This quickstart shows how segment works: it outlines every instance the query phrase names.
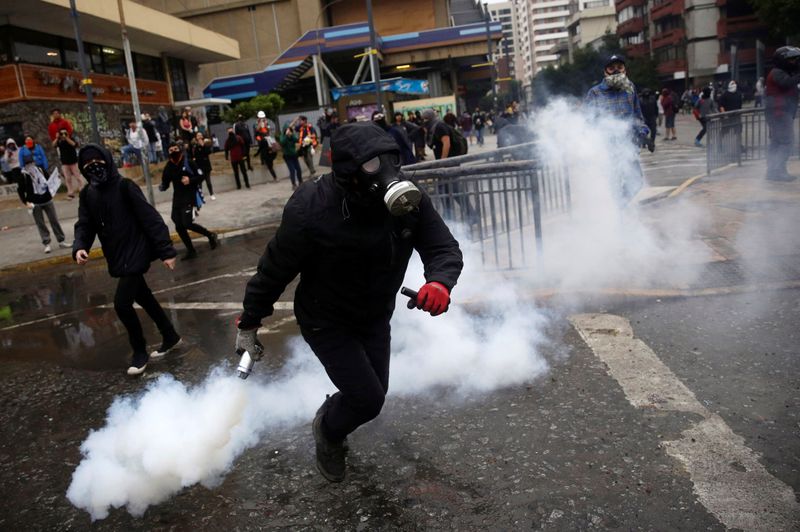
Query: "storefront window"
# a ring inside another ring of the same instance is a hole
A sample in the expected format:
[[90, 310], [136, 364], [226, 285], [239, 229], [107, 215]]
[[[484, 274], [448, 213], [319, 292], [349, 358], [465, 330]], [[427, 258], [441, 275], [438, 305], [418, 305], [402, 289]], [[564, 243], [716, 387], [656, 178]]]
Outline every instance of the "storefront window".
[[139, 54], [133, 54], [135, 69], [135, 74], [137, 78], [163, 81], [165, 78], [161, 59], [156, 57]]
[[59, 39], [57, 36], [50, 35], [34, 31], [17, 28], [13, 28], [12, 36], [14, 51], [14, 61], [19, 62], [61, 67], [62, 61]]
[[188, 85], [186, 77], [184, 63], [182, 60], [169, 57], [168, 60], [168, 65], [170, 74], [173, 96], [174, 101], [189, 100], [188, 91]]
[[104, 70], [104, 73], [115, 75], [126, 75], [126, 67], [124, 55], [122, 50], [106, 46], [102, 46], [100, 49], [102, 54]]

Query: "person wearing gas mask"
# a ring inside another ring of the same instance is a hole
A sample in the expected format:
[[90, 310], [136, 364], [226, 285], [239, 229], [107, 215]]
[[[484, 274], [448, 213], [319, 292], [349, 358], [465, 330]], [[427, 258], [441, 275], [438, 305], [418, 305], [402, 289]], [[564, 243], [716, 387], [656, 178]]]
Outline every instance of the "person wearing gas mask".
[[766, 78], [764, 103], [765, 115], [769, 131], [769, 143], [767, 157], [767, 179], [775, 181], [791, 181], [797, 178], [787, 172], [786, 165], [794, 146], [794, 133], [793, 124], [798, 104], [798, 84], [800, 84], [800, 48], [792, 46], [784, 46], [777, 49], [773, 59], [775, 65]]
[[194, 211], [197, 204], [197, 196], [200, 185], [204, 178], [203, 171], [194, 163], [186, 158], [184, 151], [177, 143], [172, 143], [168, 149], [168, 161], [163, 170], [160, 190], [165, 191], [172, 186], [173, 190], [173, 196], [171, 218], [175, 225], [176, 230], [187, 251], [181, 260], [190, 260], [197, 257], [197, 253], [188, 234], [188, 229], [208, 238], [211, 249], [216, 249], [218, 243], [217, 234], [194, 222]]
[[[77, 264], [84, 265], [89, 261], [89, 253], [96, 237], [100, 240], [110, 276], [119, 279], [114, 299], [114, 309], [127, 331], [133, 354], [127, 373], [132, 376], [143, 373], [150, 359], [164, 356], [182, 341], [168, 317], [151, 292], [144, 278], [153, 260], [160, 259], [169, 270], [174, 269], [177, 252], [172, 244], [167, 226], [156, 209], [147, 202], [140, 188], [129, 179], [121, 177], [114, 163], [111, 152], [98, 144], [89, 144], [79, 149], [78, 160], [80, 171], [89, 182], [89, 186], [83, 188], [79, 195], [78, 219], [74, 227], [75, 238], [72, 247], [72, 255]], [[148, 355], [145, 337], [133, 303], [138, 303], [156, 324], [163, 338], [161, 346]]]
[[257, 333], [263, 318], [273, 313], [273, 306], [287, 285], [300, 273], [300, 281], [295, 292], [294, 311], [303, 336], [339, 391], [324, 401], [312, 423], [318, 469], [327, 480], [337, 483], [345, 478], [345, 436], [376, 417], [381, 410], [388, 387], [390, 344], [390, 323], [396, 296], [413, 250], [417, 250], [424, 264], [426, 282], [419, 290], [415, 306], [435, 316], [447, 311], [451, 293], [463, 266], [460, 247], [426, 195], [400, 173], [399, 148], [391, 136], [372, 121], [342, 125], [332, 135], [332, 173], [304, 182], [287, 202], [279, 228], [260, 259], [256, 273], [247, 283], [236, 339], [236, 350], [261, 356]]
[[[631, 128], [630, 135], [633, 144], [637, 149], [644, 144], [641, 140], [649, 138], [650, 130], [645, 124], [640, 103], [635, 86], [627, 76], [626, 64], [622, 56], [614, 54], [604, 64], [604, 79], [589, 90], [584, 100], [584, 104], [587, 108], [600, 115], [610, 115], [629, 123]], [[621, 169], [620, 187], [617, 192], [618, 199], [622, 205], [628, 204], [644, 185], [644, 177], [637, 157], [632, 167]]]

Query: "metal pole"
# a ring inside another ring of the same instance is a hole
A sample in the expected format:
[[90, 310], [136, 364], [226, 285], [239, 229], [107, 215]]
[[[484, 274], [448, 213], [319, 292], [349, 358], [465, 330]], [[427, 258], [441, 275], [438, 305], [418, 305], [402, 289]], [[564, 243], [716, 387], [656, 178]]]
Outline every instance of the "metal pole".
[[376, 41], [373, 18], [372, 5], [372, 0], [366, 0], [367, 13], [370, 36], [370, 63], [373, 80], [375, 84], [375, 91], [378, 112], [383, 110], [381, 89], [380, 84], [381, 83], [378, 63]]
[[90, 116], [92, 139], [92, 143], [101, 144], [93, 99], [92, 81], [89, 77], [88, 71], [85, 60], [84, 50], [77, 9], [76, 10], [75, 0], [70, 0], [70, 13], [73, 23], [78, 51], [79, 64], [82, 75], [81, 85], [84, 89], [87, 99], [87, 103]]
[[[123, 5], [123, 0], [118, 0], [118, 5], [124, 52], [128, 76], [130, 85], [131, 97], [136, 124], [140, 135], [143, 134], [140, 108], [131, 52], [125, 24]], [[148, 150], [150, 145], [146, 149], [142, 148], [141, 162], [147, 188], [149, 201], [153, 206], [155, 203], [151, 177], [149, 171]]]
[[[487, 62], [493, 62], [492, 57], [492, 45], [490, 29], [490, 20], [491, 16], [489, 11], [488, 4], [484, 4], [484, 14], [487, 39]], [[494, 65], [490, 65], [490, 69], [492, 98], [492, 109], [496, 111], [497, 109], [497, 94], [495, 84], [495, 72]]]

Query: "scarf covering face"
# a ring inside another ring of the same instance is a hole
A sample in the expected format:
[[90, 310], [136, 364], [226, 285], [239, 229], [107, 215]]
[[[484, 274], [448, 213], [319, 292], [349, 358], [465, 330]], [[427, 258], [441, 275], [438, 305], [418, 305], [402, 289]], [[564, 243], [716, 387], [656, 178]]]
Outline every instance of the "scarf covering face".
[[609, 74], [605, 75], [604, 80], [606, 84], [612, 89], [632, 93], [634, 90], [632, 82], [627, 78], [626, 74], [620, 72], [620, 73]]

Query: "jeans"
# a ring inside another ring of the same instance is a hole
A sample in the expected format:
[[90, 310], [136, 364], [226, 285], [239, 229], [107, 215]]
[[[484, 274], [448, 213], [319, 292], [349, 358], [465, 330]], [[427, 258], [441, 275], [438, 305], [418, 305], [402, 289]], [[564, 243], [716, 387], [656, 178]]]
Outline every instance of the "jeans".
[[314, 164], [314, 157], [311, 152], [310, 147], [304, 151], [303, 156], [304, 161], [308, 169], [311, 176], [313, 177], [316, 172]]
[[237, 189], [241, 189], [241, 185], [239, 175], [241, 169], [246, 188], [250, 188], [249, 180], [244, 160], [239, 160], [241, 161], [231, 162], [232, 169], [234, 173], [235, 182], [236, 182]]
[[298, 158], [295, 156], [284, 156], [285, 161], [287, 165], [289, 172], [290, 181], [294, 187], [298, 186], [302, 181], [302, 174], [301, 169]]
[[390, 326], [388, 320], [379, 320], [353, 329], [336, 327], [315, 330], [300, 328], [304, 338], [324, 367], [330, 379], [339, 391], [328, 399], [328, 408], [322, 422], [324, 434], [333, 441], [340, 441], [360, 426], [375, 418], [381, 411], [388, 388], [390, 353]]
[[475, 128], [475, 133], [478, 144], [482, 146], [484, 144], [483, 129], [484, 128]]
[[149, 147], [148, 145], [149, 151], [149, 161], [151, 162], [155, 162], [157, 161], [156, 150], [156, 142], [149, 143]]
[[51, 241], [50, 234], [44, 220], [44, 214], [46, 214], [56, 238], [58, 242], [62, 242], [66, 239], [59, 222], [53, 200], [43, 204], [34, 205], [32, 213], [43, 244], [48, 246]]
[[698, 120], [700, 121], [702, 128], [701, 130], [696, 137], [696, 141], [700, 141], [706, 133], [707, 129], [707, 119], [703, 117]]
[[138, 303], [146, 312], [155, 323], [164, 338], [176, 334], [173, 326], [166, 314], [151, 292], [142, 274], [133, 275], [120, 277], [114, 299], [114, 306], [116, 313], [128, 332], [129, 342], [135, 353], [146, 353], [146, 343], [141, 324], [133, 307], [134, 302]]
[[142, 149], [136, 148], [131, 145], [126, 145], [121, 148], [121, 150], [123, 161], [130, 158], [129, 157], [131, 153], [135, 155], [139, 161], [142, 161]]

